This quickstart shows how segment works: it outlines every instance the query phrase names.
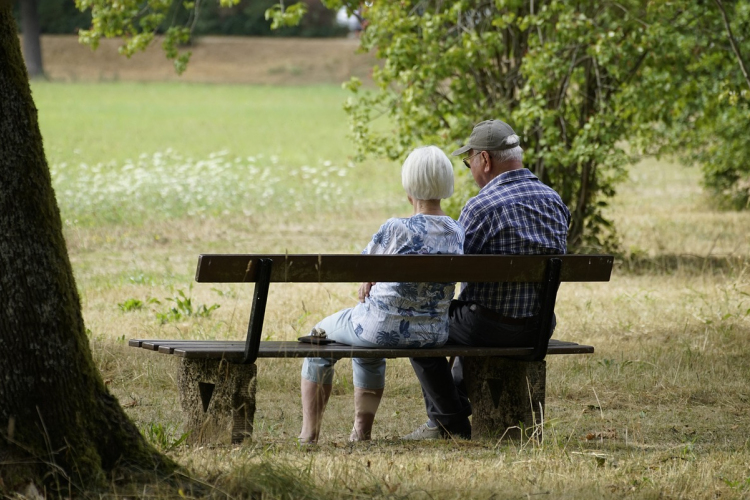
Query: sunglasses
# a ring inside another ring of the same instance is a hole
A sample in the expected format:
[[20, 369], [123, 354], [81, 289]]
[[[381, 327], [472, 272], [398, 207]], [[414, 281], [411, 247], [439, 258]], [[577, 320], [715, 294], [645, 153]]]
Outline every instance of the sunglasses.
[[470, 156], [462, 159], [462, 161], [466, 168], [471, 168], [470, 162], [472, 158], [480, 154], [481, 154], [482, 151], [480, 151]]

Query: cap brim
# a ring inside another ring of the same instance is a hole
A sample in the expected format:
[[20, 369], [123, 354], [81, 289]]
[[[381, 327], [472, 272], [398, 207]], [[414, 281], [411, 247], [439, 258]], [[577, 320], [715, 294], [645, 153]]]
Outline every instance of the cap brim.
[[465, 153], [471, 149], [473, 148], [469, 145], [466, 145], [452, 152], [452, 156], [457, 156]]

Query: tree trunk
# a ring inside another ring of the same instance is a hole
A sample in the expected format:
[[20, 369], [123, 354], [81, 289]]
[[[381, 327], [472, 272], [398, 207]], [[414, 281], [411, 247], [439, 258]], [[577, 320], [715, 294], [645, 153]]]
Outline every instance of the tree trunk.
[[109, 484], [113, 472], [160, 471], [167, 475], [177, 466], [148, 445], [103, 383], [93, 361], [86, 334], [76, 287], [62, 231], [62, 225], [43, 148], [37, 117], [21, 52], [10, 0], [0, 0], [0, 493], [21, 487], [30, 481], [63, 491], [71, 485], [95, 486]]
[[472, 429], [472, 440], [485, 439], [533, 440], [541, 441], [543, 428], [546, 387], [546, 361], [531, 362], [505, 358], [481, 357], [464, 357], [464, 376], [469, 398], [473, 406]]
[[23, 54], [28, 74], [30, 78], [39, 78], [44, 77], [44, 73], [41, 48], [41, 33], [38, 12], [38, 0], [20, 0], [21, 26], [23, 41]]
[[189, 432], [188, 443], [195, 444], [211, 443], [238, 444], [252, 437], [254, 417], [255, 413], [256, 381], [257, 368], [255, 364], [232, 364], [225, 360], [207, 359], [182, 359], [178, 382], [182, 407], [187, 416], [186, 432]]

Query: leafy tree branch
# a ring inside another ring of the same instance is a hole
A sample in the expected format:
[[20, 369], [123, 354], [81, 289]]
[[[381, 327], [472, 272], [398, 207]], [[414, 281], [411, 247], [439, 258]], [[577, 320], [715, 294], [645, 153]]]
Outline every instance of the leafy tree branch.
[[720, 11], [727, 34], [731, 46], [749, 89], [750, 89], [750, 78], [744, 61], [736, 40], [733, 34], [726, 11], [721, 0], [714, 0]]

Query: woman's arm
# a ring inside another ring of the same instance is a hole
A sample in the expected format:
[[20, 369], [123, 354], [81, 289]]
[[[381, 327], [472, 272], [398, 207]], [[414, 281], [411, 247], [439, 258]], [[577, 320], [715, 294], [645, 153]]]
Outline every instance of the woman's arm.
[[[388, 219], [379, 229], [362, 253], [372, 255], [389, 253], [388, 250], [388, 242], [390, 241], [392, 232], [392, 220]], [[371, 288], [377, 283], [375, 282], [363, 282], [360, 287], [358, 293], [358, 297], [360, 302], [364, 303], [366, 298], [369, 297]]]
[[375, 282], [363, 282], [359, 289], [358, 295], [360, 302], [364, 303], [366, 298], [369, 297], [371, 288], [377, 283]]

